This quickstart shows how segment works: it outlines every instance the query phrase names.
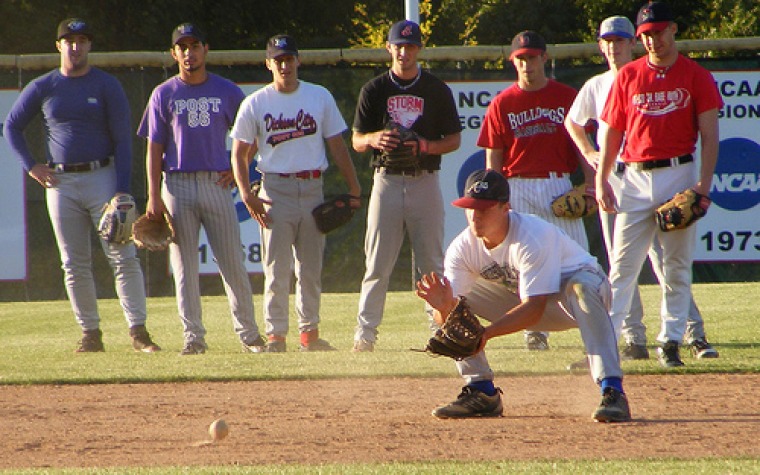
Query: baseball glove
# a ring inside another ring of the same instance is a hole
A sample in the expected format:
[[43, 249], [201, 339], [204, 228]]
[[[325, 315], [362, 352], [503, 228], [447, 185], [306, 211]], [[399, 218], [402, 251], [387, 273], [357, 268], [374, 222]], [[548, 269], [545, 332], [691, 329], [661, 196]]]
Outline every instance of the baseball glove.
[[704, 195], [698, 193], [692, 189], [688, 189], [676, 194], [671, 199], [656, 209], [655, 214], [655, 218], [659, 226], [662, 231], [669, 231], [683, 229], [687, 227], [705, 215], [711, 203], [710, 198]]
[[101, 217], [98, 224], [98, 233], [106, 242], [121, 243], [129, 242], [132, 238], [133, 226], [137, 217], [137, 212], [135, 200], [131, 195], [124, 194], [115, 196], [103, 206]]
[[175, 235], [172, 219], [168, 213], [164, 213], [161, 220], [150, 220], [147, 215], [140, 216], [135, 223], [133, 229], [133, 238], [135, 243], [139, 248], [143, 248], [152, 251], [162, 251], [167, 249], [169, 244], [174, 241]]
[[355, 209], [350, 206], [350, 200], [353, 195], [346, 194], [342, 194], [324, 202], [313, 209], [312, 213], [318, 229], [325, 234], [349, 222], [355, 213]]
[[[391, 121], [386, 126], [386, 130], [396, 130], [399, 135], [399, 143], [393, 150], [387, 151], [384, 150], [381, 155], [381, 165], [385, 167], [407, 169], [420, 167], [420, 143], [419, 136], [413, 131], [395, 122]], [[417, 142], [417, 146], [408, 145], [404, 145], [404, 142], [411, 142]]]
[[589, 189], [585, 189], [583, 184], [570, 190], [566, 193], [554, 199], [550, 205], [555, 216], [567, 218], [579, 218], [587, 216], [597, 212], [598, 206], [595, 196]]
[[430, 354], [446, 356], [459, 361], [478, 353], [484, 331], [484, 327], [470, 309], [464, 297], [460, 297], [456, 307], [451, 312], [443, 324], [429, 340], [424, 350]]

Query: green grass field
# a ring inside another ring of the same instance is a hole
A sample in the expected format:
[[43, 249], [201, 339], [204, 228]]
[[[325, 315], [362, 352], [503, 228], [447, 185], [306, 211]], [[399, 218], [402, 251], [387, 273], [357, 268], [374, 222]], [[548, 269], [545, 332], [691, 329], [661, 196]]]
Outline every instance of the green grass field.
[[[181, 357], [182, 335], [174, 298], [153, 298], [148, 301], [148, 329], [165, 351], [150, 355], [133, 353], [118, 301], [104, 299], [100, 304], [106, 354], [72, 354], [80, 335], [67, 301], [0, 303], [0, 384], [89, 384], [108, 383], [347, 378], [362, 377], [454, 377], [450, 361], [410, 351], [423, 346], [430, 333], [421, 302], [410, 292], [396, 292], [389, 295], [376, 353], [345, 356], [351, 347], [359, 294], [323, 294], [321, 334], [341, 351], [304, 356], [297, 351], [298, 339], [295, 327], [291, 328], [288, 353], [277, 355], [243, 354], [233, 332], [226, 299], [218, 296], [204, 298], [204, 322], [208, 330], [209, 352], [201, 357]], [[507, 458], [501, 463], [476, 464], [430, 463], [385, 465], [285, 466], [255, 467], [257, 473], [558, 473], [598, 473], [614, 471], [629, 473], [755, 473], [760, 471], [757, 460], [733, 459], [674, 461], [665, 459], [626, 461], [561, 461], [510, 462]], [[703, 361], [689, 358], [682, 373], [728, 372], [733, 373], [756, 373], [760, 371], [760, 327], [754, 302], [749, 297], [760, 290], [759, 283], [701, 284], [694, 286], [695, 296], [705, 319], [709, 339], [720, 352], [719, 360]], [[506, 336], [489, 342], [489, 356], [498, 375], [531, 375], [564, 373], [566, 365], [582, 356], [582, 345], [577, 330], [551, 334], [551, 350], [538, 356], [514, 349], [523, 347], [522, 334]], [[58, 470], [14, 471], [8, 473], [251, 473], [251, 467], [209, 467], [205, 469], [176, 467], [171, 469]], [[649, 340], [652, 348], [659, 328], [659, 289], [653, 286], [642, 286]], [[641, 362], [624, 362], [624, 370], [629, 374], [656, 374], [666, 372], [652, 359]], [[260, 295], [255, 295], [257, 323], [262, 326]]]

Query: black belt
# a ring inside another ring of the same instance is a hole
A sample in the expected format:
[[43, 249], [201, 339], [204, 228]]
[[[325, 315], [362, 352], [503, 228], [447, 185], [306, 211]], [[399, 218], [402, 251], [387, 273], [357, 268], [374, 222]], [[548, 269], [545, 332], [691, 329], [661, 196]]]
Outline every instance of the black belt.
[[103, 159], [95, 161], [69, 164], [61, 163], [48, 163], [48, 167], [58, 172], [62, 172], [66, 173], [71, 172], [85, 172], [95, 170], [109, 165], [112, 158], [108, 157]]
[[681, 156], [667, 159], [653, 160], [638, 162], [626, 162], [625, 165], [638, 171], [644, 171], [661, 168], [673, 167], [692, 162], [694, 158], [692, 154], [686, 154]]
[[623, 174], [625, 170], [626, 164], [623, 162], [616, 162], [615, 164], [614, 173], [619, 174]]
[[401, 168], [377, 167], [377, 171], [379, 172], [383, 170], [385, 174], [390, 175], [415, 176], [420, 176], [426, 173], [432, 173], [436, 171], [436, 170], [409, 168], [411, 169]]

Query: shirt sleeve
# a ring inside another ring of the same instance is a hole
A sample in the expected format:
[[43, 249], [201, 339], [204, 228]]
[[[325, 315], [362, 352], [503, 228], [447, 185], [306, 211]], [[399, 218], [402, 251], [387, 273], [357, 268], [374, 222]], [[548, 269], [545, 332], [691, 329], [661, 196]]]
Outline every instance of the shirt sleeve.
[[506, 148], [501, 136], [502, 125], [499, 116], [499, 107], [500, 101], [498, 97], [488, 106], [480, 132], [477, 141], [477, 146], [482, 148], [501, 149]]
[[7, 115], [4, 126], [4, 134], [11, 148], [24, 168], [27, 172], [36, 164], [24, 135], [24, 131], [35, 116], [40, 112], [42, 104], [42, 95], [36, 82], [34, 82], [24, 88]]
[[255, 121], [254, 106], [254, 96], [252, 95], [246, 98], [241, 104], [238, 110], [230, 135], [234, 139], [251, 144], [255, 142], [257, 133]]
[[114, 154], [117, 178], [117, 192], [129, 193], [130, 189], [132, 161], [132, 143], [130, 109], [128, 99], [119, 81], [114, 77], [110, 86], [106, 88], [106, 99], [109, 131], [114, 144]]
[[323, 89], [323, 93], [325, 98], [325, 119], [323, 125], [323, 138], [329, 138], [340, 134], [347, 130], [347, 125], [341, 113], [333, 96], [327, 89]]

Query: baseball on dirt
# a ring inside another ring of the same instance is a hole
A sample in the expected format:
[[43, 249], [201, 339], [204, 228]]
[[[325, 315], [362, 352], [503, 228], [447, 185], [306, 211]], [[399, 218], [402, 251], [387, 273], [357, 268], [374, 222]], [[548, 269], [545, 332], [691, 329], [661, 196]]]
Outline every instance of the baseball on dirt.
[[213, 440], [218, 441], [222, 440], [227, 436], [229, 432], [229, 428], [227, 424], [224, 419], [217, 419], [210, 424], [209, 429], [209, 433]]

